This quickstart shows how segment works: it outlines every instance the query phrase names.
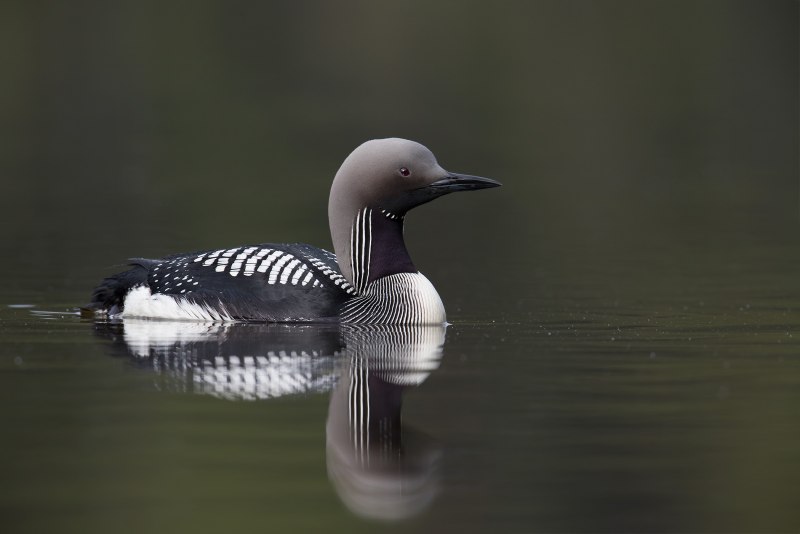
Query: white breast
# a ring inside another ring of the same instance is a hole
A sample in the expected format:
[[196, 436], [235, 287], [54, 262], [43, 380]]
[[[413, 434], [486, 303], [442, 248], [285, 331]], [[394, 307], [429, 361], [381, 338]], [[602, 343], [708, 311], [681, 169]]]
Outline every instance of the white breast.
[[352, 323], [415, 324], [442, 324], [446, 322], [446, 314], [440, 297], [430, 281], [420, 273], [399, 273], [381, 278], [370, 283], [363, 293], [347, 302], [342, 312], [342, 321]]

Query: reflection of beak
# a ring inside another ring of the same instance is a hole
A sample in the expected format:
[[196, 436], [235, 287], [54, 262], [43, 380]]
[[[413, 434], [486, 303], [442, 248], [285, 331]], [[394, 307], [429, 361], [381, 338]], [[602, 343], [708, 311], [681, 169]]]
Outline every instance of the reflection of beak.
[[440, 195], [458, 191], [467, 191], [487, 188], [498, 187], [502, 185], [501, 183], [492, 179], [476, 176], [453, 173], [449, 173], [446, 177], [431, 184], [426, 187], [432, 189]]

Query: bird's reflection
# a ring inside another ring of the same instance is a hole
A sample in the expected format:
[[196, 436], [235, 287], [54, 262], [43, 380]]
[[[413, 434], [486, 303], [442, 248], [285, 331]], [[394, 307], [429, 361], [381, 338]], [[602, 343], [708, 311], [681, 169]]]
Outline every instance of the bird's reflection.
[[330, 400], [326, 429], [328, 474], [341, 499], [356, 514], [373, 519], [396, 520], [413, 516], [426, 508], [439, 491], [440, 447], [432, 438], [403, 424], [401, 415], [402, 399], [405, 389], [420, 385], [431, 372], [438, 368], [445, 338], [445, 326], [387, 326], [381, 327], [343, 326], [346, 359]]
[[326, 428], [326, 452], [328, 475], [343, 503], [357, 515], [371, 519], [398, 520], [419, 514], [432, 502], [439, 489], [441, 447], [435, 439], [403, 423], [401, 412], [403, 396], [408, 389], [418, 386], [439, 366], [445, 339], [445, 326], [311, 325], [242, 324], [231, 325], [138, 320], [94, 323], [98, 334], [112, 340], [116, 351], [130, 357], [136, 364], [156, 372], [158, 386], [174, 391], [189, 392], [234, 400], [259, 400], [292, 395], [331, 392]]
[[95, 327], [100, 334], [113, 340], [116, 351], [131, 357], [137, 365], [152, 369], [156, 374], [156, 387], [172, 391], [204, 394], [231, 400], [259, 400], [298, 394], [328, 392], [335, 382], [335, 359], [342, 351], [341, 335], [337, 326], [288, 326], [272, 324], [231, 324], [130, 320], [110, 323], [96, 323]]

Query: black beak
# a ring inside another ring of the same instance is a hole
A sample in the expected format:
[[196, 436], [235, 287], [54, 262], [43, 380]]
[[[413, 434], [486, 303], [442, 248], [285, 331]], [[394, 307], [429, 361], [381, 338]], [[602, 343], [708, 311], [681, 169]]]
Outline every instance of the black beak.
[[459, 191], [467, 191], [487, 188], [498, 187], [502, 185], [501, 183], [492, 179], [476, 176], [453, 173], [449, 173], [448, 176], [433, 183], [427, 186], [440, 194], [444, 194]]
[[428, 202], [446, 194], [454, 192], [475, 190], [501, 186], [500, 182], [487, 178], [462, 174], [448, 173], [446, 176], [426, 186], [406, 192], [394, 198], [383, 201], [381, 207], [398, 214], [403, 214], [412, 208]]

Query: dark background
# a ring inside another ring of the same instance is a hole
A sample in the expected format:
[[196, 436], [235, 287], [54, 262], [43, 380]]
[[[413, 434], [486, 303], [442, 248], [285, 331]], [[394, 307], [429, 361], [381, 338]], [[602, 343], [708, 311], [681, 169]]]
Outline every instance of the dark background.
[[46, 264], [87, 283], [99, 267], [129, 257], [265, 241], [305, 241], [328, 247], [326, 205], [329, 183], [344, 156], [365, 139], [389, 136], [409, 137], [429, 146], [447, 169], [493, 177], [505, 183], [503, 191], [450, 198], [409, 218], [409, 245], [422, 270], [435, 273], [440, 250], [468, 263], [494, 239], [494, 258], [557, 256], [564, 242], [581, 253], [658, 241], [713, 240], [714, 232], [795, 231], [798, 213], [798, 3], [793, 1], [347, 2], [196, 2], [5, 2], [0, 19], [0, 59], [3, 79], [0, 95], [0, 178], [3, 186], [0, 237], [17, 274]]

